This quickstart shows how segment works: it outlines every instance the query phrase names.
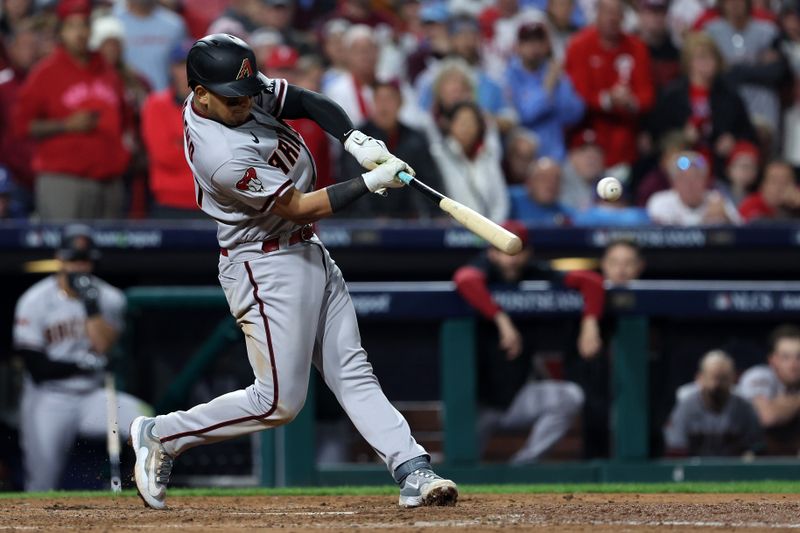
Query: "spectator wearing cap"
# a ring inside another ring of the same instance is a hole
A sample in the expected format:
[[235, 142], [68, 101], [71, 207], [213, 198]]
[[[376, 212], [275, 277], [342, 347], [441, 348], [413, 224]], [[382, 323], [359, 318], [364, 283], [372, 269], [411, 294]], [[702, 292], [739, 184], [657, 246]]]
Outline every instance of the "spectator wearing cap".
[[663, 89], [680, 76], [681, 71], [680, 64], [680, 53], [673, 43], [667, 24], [667, 13], [669, 8], [670, 0], [638, 0], [639, 37], [646, 45], [650, 54], [652, 77], [656, 91], [660, 94]]
[[723, 60], [714, 41], [704, 33], [692, 33], [685, 38], [682, 53], [682, 63], [684, 75], [667, 88], [659, 99], [648, 121], [648, 131], [657, 145], [667, 133], [677, 130], [683, 131], [687, 141], [692, 149], [699, 152], [721, 172], [731, 151], [738, 141], [757, 142], [756, 133], [748, 117], [744, 103], [735, 89], [721, 75]]
[[562, 170], [562, 178], [560, 202], [569, 209], [576, 211], [583, 211], [589, 209], [594, 203], [596, 195], [596, 183], [604, 176], [605, 170], [603, 149], [599, 144], [596, 136], [592, 130], [584, 130], [577, 143], [570, 148]]
[[576, 92], [568, 75], [563, 72], [562, 65], [553, 58], [547, 29], [543, 23], [532, 23], [521, 26], [519, 30], [516, 56], [512, 57], [506, 72], [506, 87], [522, 126], [536, 135], [539, 140], [539, 155], [561, 162], [566, 157], [565, 138], [565, 129], [576, 123], [582, 118], [585, 106], [580, 97]]
[[636, 140], [639, 129], [639, 122], [644, 113], [648, 112], [654, 101], [654, 89], [652, 84], [649, 52], [644, 44], [636, 37], [622, 32], [623, 6], [621, 0], [598, 0], [596, 24], [576, 34], [568, 47], [565, 68], [578, 92], [586, 104], [587, 110], [583, 123], [577, 133], [586, 128], [592, 129], [604, 151], [606, 166], [630, 165], [636, 157]]
[[559, 198], [561, 179], [561, 169], [557, 161], [547, 157], [543, 157], [534, 162], [529, 168], [524, 185], [514, 185], [509, 187], [510, 206], [510, 218], [519, 220], [527, 224], [540, 226], [560, 226], [568, 224], [572, 215], [571, 211], [559, 202]]
[[4, 167], [0, 166], [0, 220], [21, 219], [25, 217], [25, 212], [21, 205], [15, 198], [15, 188], [10, 176], [10, 172]]
[[755, 19], [752, 15], [752, 0], [720, 0], [718, 7], [722, 16], [708, 23], [703, 30], [715, 41], [728, 68], [726, 75], [736, 86], [744, 101], [751, 119], [755, 122], [758, 117], [763, 123], [771, 126], [773, 135], [780, 120], [779, 90], [787, 72], [784, 58], [777, 46], [779, 34], [777, 26], [769, 21]]
[[506, 182], [510, 185], [518, 185], [524, 183], [527, 177], [529, 168], [537, 158], [539, 141], [537, 137], [526, 130], [517, 126], [507, 134], [506, 139], [503, 162], [503, 171], [506, 178]]
[[446, 195], [496, 222], [502, 222], [508, 216], [509, 202], [504, 178], [500, 164], [501, 154], [498, 143], [487, 142], [488, 125], [479, 106], [471, 101], [463, 101], [447, 109], [443, 115], [444, 130], [441, 137], [431, 143], [431, 152], [442, 176]]
[[704, 157], [696, 152], [686, 151], [679, 154], [670, 167], [671, 190], [658, 192], [651, 196], [647, 204], [647, 212], [654, 223], [665, 225], [690, 226], [704, 225], [737, 224], [742, 221], [734, 205], [719, 192], [715, 190], [708, 190], [707, 185], [709, 181], [709, 166]]
[[187, 41], [173, 49], [170, 55], [170, 68], [169, 77], [171, 84], [168, 88], [151, 94], [144, 103], [141, 116], [142, 128], [142, 138], [148, 154], [149, 176], [149, 186], [152, 199], [150, 215], [156, 218], [184, 218], [195, 217], [202, 214], [197, 208], [194, 179], [184, 157], [182, 107], [190, 92], [186, 71], [186, 59], [191, 43]]
[[738, 207], [745, 197], [753, 191], [759, 176], [759, 149], [753, 144], [746, 141], [741, 141], [736, 143], [728, 159], [725, 175], [726, 182], [717, 184], [719, 188], [724, 191], [732, 202]]
[[743, 219], [748, 222], [766, 223], [800, 217], [800, 191], [792, 167], [786, 161], [776, 160], [771, 162], [766, 166], [763, 177], [757, 191], [745, 198], [739, 206], [739, 211]]
[[32, 18], [14, 25], [14, 30], [5, 40], [8, 65], [0, 71], [0, 124], [4, 125], [0, 130], [0, 161], [10, 173], [13, 180], [27, 194], [33, 190], [35, 176], [32, 166], [34, 143], [27, 135], [19, 135], [11, 125], [14, 109], [17, 105], [20, 90], [30, 70], [39, 59], [41, 49], [37, 29]]
[[470, 262], [456, 270], [453, 280], [460, 295], [480, 316], [477, 333], [478, 363], [479, 438], [484, 449], [491, 434], [504, 429], [530, 429], [528, 440], [511, 458], [511, 463], [520, 464], [538, 461], [567, 432], [583, 405], [584, 395], [580, 387], [570, 381], [531, 380], [533, 355], [539, 340], [532, 328], [520, 328], [515, 322], [511, 312], [504, 309], [490, 290], [516, 291], [523, 280], [547, 280], [556, 288], [579, 289], [584, 299], [583, 315], [576, 345], [581, 355], [589, 359], [597, 355], [602, 346], [598, 321], [602, 317], [605, 297], [601, 275], [588, 271], [556, 272], [546, 263], [534, 260], [534, 253], [528, 241], [527, 229], [520, 221], [512, 220], [502, 224], [507, 229], [521, 237], [524, 245], [521, 253], [511, 256], [490, 247]]
[[[501, 131], [507, 131], [516, 121], [516, 115], [506, 98], [503, 90], [499, 84], [490, 78], [482, 68], [481, 45], [479, 28], [476, 19], [461, 16], [450, 20], [448, 25], [450, 41], [450, 53], [447, 57], [461, 60], [469, 72], [475, 86], [476, 100], [483, 110], [494, 118], [495, 122]], [[419, 106], [423, 109], [430, 109], [433, 97], [432, 84], [441, 68], [443, 61], [429, 61], [428, 68], [417, 78], [415, 89], [419, 97]]]
[[668, 456], [732, 456], [762, 452], [765, 446], [763, 433], [756, 413], [748, 401], [733, 392], [736, 378], [735, 365], [732, 358], [722, 350], [714, 350], [704, 355], [700, 362], [695, 382], [677, 400], [664, 431], [664, 437]]
[[416, 51], [408, 56], [406, 68], [410, 80], [415, 84], [418, 77], [429, 65], [446, 57], [451, 51], [451, 45], [448, 28], [449, 10], [443, 2], [428, 2], [419, 9], [419, 16], [423, 31], [419, 45]]
[[180, 16], [158, 4], [156, 0], [127, 0], [116, 4], [113, 13], [122, 23], [126, 44], [124, 57], [127, 64], [146, 78], [153, 90], [162, 90], [168, 87], [169, 55], [172, 49], [188, 38], [186, 27]]
[[43, 220], [114, 218], [123, 215], [124, 191], [121, 177], [127, 167], [130, 156], [123, 142], [126, 126], [124, 87], [116, 71], [98, 54], [88, 51], [90, 31], [89, 18], [90, 8], [87, 0], [64, 0], [58, 5], [61, 45], [34, 68], [21, 89], [13, 120], [17, 135], [32, 137], [37, 143], [34, 152], [33, 167], [36, 174], [35, 195], [36, 211]]
[[[361, 128], [362, 132], [385, 143], [390, 152], [402, 159], [424, 176], [425, 183], [441, 190], [443, 183], [436, 164], [431, 155], [425, 135], [402, 122], [399, 116], [403, 98], [398, 82], [385, 82], [376, 84], [374, 91], [374, 109], [370, 118]], [[396, 194], [391, 193], [385, 198], [377, 195], [359, 200], [346, 215], [356, 218], [379, 218], [424, 219], [441, 216], [441, 211], [420, 195]], [[343, 152], [341, 160], [341, 176], [358, 175], [361, 167], [351, 155]]]
[[140, 114], [144, 102], [151, 90], [149, 82], [141, 75], [127, 65], [124, 59], [124, 29], [121, 22], [113, 16], [104, 16], [93, 20], [89, 44], [90, 50], [97, 51], [109, 65], [113, 66], [122, 80], [125, 90], [126, 133], [124, 138], [127, 147], [132, 153], [131, 163], [125, 179], [128, 199], [128, 217], [141, 218], [145, 215], [147, 200], [147, 168], [146, 155], [140, 132]]

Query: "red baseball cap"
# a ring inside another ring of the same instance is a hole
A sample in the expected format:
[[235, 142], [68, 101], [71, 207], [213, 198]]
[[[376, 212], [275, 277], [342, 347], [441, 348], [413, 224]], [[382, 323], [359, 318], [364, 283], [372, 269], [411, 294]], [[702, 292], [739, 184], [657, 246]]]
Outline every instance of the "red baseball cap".
[[88, 17], [91, 13], [91, 4], [90, 0], [60, 0], [56, 8], [56, 13], [58, 17], [62, 21], [71, 15], [80, 14]]
[[269, 69], [294, 69], [299, 59], [299, 53], [294, 49], [285, 45], [281, 45], [273, 48], [266, 60], [266, 67]]
[[750, 155], [758, 162], [760, 156], [758, 147], [749, 141], [738, 141], [732, 149], [727, 162], [730, 165], [738, 156], [745, 155]]

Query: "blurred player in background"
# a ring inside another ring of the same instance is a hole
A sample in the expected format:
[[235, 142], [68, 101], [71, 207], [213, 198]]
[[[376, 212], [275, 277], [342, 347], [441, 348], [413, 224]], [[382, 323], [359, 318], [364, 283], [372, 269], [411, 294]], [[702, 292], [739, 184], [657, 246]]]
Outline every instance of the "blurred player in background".
[[685, 455], [696, 456], [731, 456], [762, 451], [764, 446], [763, 434], [757, 415], [748, 401], [734, 393], [736, 374], [734, 361], [728, 354], [720, 350], [712, 350], [701, 359], [695, 383], [689, 385], [690, 389], [681, 395], [679, 390], [677, 401], [664, 432], [664, 436], [668, 455], [677, 456]]
[[770, 337], [771, 347], [767, 365], [760, 365], [750, 368], [741, 377], [738, 392], [752, 403], [766, 432], [769, 453], [795, 455], [800, 451], [800, 328], [793, 325], [784, 325], [777, 328]]
[[[104, 372], [108, 364], [108, 354], [122, 330], [124, 323], [125, 299], [123, 293], [92, 274], [95, 261], [99, 258], [88, 227], [73, 225], [66, 228], [56, 258], [59, 262], [58, 272], [36, 283], [21, 296], [16, 307], [13, 340], [16, 353], [23, 359], [26, 370], [21, 405], [20, 428], [26, 475], [25, 488], [29, 491], [43, 491], [56, 489], [70, 449], [77, 436], [104, 438], [107, 430], [107, 400], [104, 385]], [[117, 394], [119, 427], [125, 439], [131, 421], [150, 409], [139, 400], [122, 392]]]
[[503, 226], [520, 237], [526, 247], [519, 254], [512, 256], [490, 248], [469, 264], [458, 269], [453, 277], [458, 292], [484, 318], [479, 329], [479, 375], [478, 392], [481, 409], [478, 431], [482, 444], [497, 430], [532, 428], [525, 444], [510, 460], [515, 464], [536, 462], [567, 433], [583, 404], [585, 394], [576, 383], [552, 380], [529, 381], [532, 368], [532, 351], [535, 341], [529, 332], [521, 332], [488, 290], [494, 284], [516, 289], [522, 280], [541, 279], [549, 280], [557, 286], [565, 286], [579, 290], [584, 298], [585, 305], [577, 345], [582, 357], [593, 358], [602, 347], [598, 323], [603, 311], [605, 293], [600, 275], [594, 272], [578, 271], [564, 273], [553, 271], [548, 265], [533, 261], [533, 252], [527, 241], [527, 229], [519, 221], [507, 221]]

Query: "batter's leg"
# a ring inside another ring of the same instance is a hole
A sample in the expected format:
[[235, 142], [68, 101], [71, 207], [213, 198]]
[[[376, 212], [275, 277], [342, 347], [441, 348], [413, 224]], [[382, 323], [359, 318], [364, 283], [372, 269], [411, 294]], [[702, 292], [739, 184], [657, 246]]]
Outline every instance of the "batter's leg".
[[392, 473], [403, 462], [425, 454], [425, 450], [416, 442], [404, 417], [393, 407], [384, 394], [368, 360], [366, 352], [362, 346], [354, 308], [338, 267], [330, 260], [330, 273], [327, 293], [317, 332], [319, 347], [315, 356], [315, 365], [359, 432], [385, 462]]
[[232, 311], [245, 335], [248, 357], [256, 378], [254, 384], [242, 390], [232, 392], [186, 411], [180, 411], [156, 417], [155, 430], [167, 453], [174, 457], [194, 446], [223, 440], [287, 423], [293, 419], [303, 406], [307, 391], [315, 334], [325, 288], [325, 271], [318, 248], [309, 244], [302, 244], [262, 256], [254, 261], [233, 263], [223, 258], [219, 277]]
[[25, 491], [42, 491], [53, 490], [57, 488], [70, 449], [74, 442], [77, 430], [79, 395], [50, 391], [26, 382], [21, 403], [21, 422], [20, 426], [26, 476], [25, 481]]

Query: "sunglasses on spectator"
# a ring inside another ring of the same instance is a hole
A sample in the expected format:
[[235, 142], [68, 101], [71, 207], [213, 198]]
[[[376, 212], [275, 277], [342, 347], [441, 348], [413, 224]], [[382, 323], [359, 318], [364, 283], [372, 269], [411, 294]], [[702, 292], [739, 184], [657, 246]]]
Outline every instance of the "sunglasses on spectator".
[[682, 171], [686, 171], [693, 167], [698, 169], [705, 170], [707, 166], [705, 159], [701, 156], [684, 156], [677, 157], [675, 164], [678, 169]]

